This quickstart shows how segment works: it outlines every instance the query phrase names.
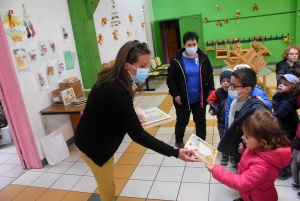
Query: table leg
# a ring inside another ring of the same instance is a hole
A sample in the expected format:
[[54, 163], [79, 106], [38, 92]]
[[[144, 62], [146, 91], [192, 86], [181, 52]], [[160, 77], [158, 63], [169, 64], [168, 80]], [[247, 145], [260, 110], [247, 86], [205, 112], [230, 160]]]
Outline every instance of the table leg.
[[266, 75], [264, 75], [263, 78], [263, 87], [266, 93]]

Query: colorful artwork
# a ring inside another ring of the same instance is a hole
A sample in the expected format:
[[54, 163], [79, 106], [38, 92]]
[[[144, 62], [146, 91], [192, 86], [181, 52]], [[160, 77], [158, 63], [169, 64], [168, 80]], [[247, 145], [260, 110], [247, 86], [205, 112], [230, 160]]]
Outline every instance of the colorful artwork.
[[255, 11], [257, 11], [259, 9], [256, 3], [255, 5], [254, 5], [252, 10]]
[[217, 26], [222, 27], [223, 25], [221, 21], [218, 21], [216, 24]]
[[3, 25], [4, 24], [8, 23], [9, 28], [11, 28], [11, 29], [15, 27], [16, 25], [20, 25], [21, 24], [19, 20], [17, 19], [20, 18], [13, 15], [11, 14], [13, 14], [13, 10], [9, 10], [8, 13], [9, 14], [4, 15], [3, 21]]
[[32, 48], [27, 51], [30, 63], [34, 63], [37, 62], [37, 52], [35, 48]]
[[58, 66], [57, 70], [58, 74], [58, 79], [62, 79], [66, 69], [64, 63], [59, 60], [58, 61]]
[[230, 21], [227, 17], [225, 20], [224, 18], [224, 23], [228, 24]]
[[63, 91], [61, 91], [61, 95], [65, 106], [68, 105], [72, 103], [72, 101], [76, 100], [75, 94], [73, 88], [68, 88], [70, 89], [67, 89]]
[[206, 16], [204, 19], [204, 23], [209, 23], [210, 22], [208, 18]]
[[129, 22], [131, 22], [132, 23], [134, 18], [130, 13], [129, 15]]
[[55, 42], [54, 44], [53, 40], [50, 39], [49, 41], [50, 49], [54, 54], [56, 51]]
[[132, 34], [132, 32], [131, 32], [127, 29], [126, 33], [129, 38]]
[[101, 33], [99, 33], [97, 37], [98, 40], [97, 41], [99, 45], [102, 45], [104, 43], [104, 39]]
[[217, 155], [218, 152], [216, 148], [204, 141], [200, 138], [194, 134], [193, 133], [185, 145], [185, 148], [187, 148], [194, 151], [196, 157], [200, 159], [207, 164], [213, 164]]
[[71, 42], [71, 40], [69, 32], [66, 26], [67, 25], [62, 25], [62, 30], [63, 34], [64, 42]]
[[10, 45], [16, 45], [28, 43], [28, 40], [26, 32], [26, 28], [22, 26], [19, 26], [21, 27], [11, 29], [9, 28], [8, 28], [5, 30], [9, 44]]
[[48, 50], [46, 41], [40, 41], [39, 44], [40, 57], [46, 59], [44, 58], [48, 58]]
[[111, 33], [113, 34], [113, 38], [114, 40], [118, 40], [118, 30], [117, 29], [113, 31], [115, 32]]
[[106, 25], [108, 21], [106, 17], [105, 17], [103, 18], [102, 18], [101, 22], [102, 26]]
[[50, 76], [54, 76], [54, 70], [53, 66], [48, 66], [47, 69], [47, 75]]
[[43, 68], [37, 70], [37, 75], [39, 86], [41, 90], [49, 89], [49, 86], [47, 78]]
[[148, 125], [146, 124], [151, 124], [156, 122], [165, 120], [170, 118], [170, 115], [169, 115], [165, 113], [159, 109], [155, 107], [149, 109], [141, 110], [142, 115], [145, 117], [143, 121], [144, 122], [141, 122], [143, 126]]
[[23, 4], [22, 3], [23, 11], [23, 18], [29, 18], [29, 16], [26, 11], [25, 9], [25, 5]]
[[29, 66], [27, 58], [27, 54], [24, 48], [19, 48], [21, 49], [13, 49], [13, 52], [15, 56], [17, 64], [18, 70], [20, 72], [25, 72], [29, 71]]
[[31, 20], [27, 20], [27, 23], [29, 28], [31, 32], [32, 37], [35, 37], [36, 35], [36, 33], [32, 23]]

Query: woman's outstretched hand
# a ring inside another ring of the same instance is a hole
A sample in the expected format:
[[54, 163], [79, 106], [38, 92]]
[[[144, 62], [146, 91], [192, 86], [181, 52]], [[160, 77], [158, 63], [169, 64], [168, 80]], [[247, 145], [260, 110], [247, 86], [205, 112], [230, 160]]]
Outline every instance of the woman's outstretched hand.
[[191, 162], [201, 162], [201, 160], [197, 158], [192, 158], [192, 156], [195, 156], [194, 151], [187, 149], [181, 149], [179, 150], [179, 154], [178, 158], [184, 161]]

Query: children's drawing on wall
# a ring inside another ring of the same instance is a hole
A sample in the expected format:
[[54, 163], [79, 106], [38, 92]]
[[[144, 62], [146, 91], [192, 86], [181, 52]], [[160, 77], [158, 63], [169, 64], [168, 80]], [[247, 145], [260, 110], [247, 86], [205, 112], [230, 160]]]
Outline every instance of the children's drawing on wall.
[[2, 23], [4, 24], [8, 24], [9, 28], [11, 28], [11, 29], [15, 27], [20, 25], [21, 24], [19, 20], [19, 17], [18, 17], [14, 15], [11, 15], [14, 13], [13, 10], [9, 10], [7, 14], [5, 15], [4, 15]]
[[62, 30], [62, 31], [64, 42], [71, 42], [70, 34], [67, 27], [65, 27], [67, 26], [63, 24], [62, 26], [61, 24]]
[[23, 18], [29, 18], [29, 14], [27, 13], [25, 9], [25, 6], [26, 5], [22, 4], [23, 10]]
[[48, 45], [51, 58], [51, 59], [56, 58], [58, 58], [57, 43], [55, 39], [48, 39]]
[[54, 76], [54, 67], [48, 63], [47, 72], [47, 76], [49, 77], [50, 76]]
[[26, 28], [22, 26], [20, 26], [16, 28], [9, 28], [5, 29], [5, 30], [9, 45], [16, 45], [28, 43], [28, 40], [26, 32]]
[[39, 46], [40, 58], [45, 59], [49, 58], [48, 47], [47, 49], [47, 44], [46, 40], [42, 40], [44, 41], [39, 41]]
[[19, 72], [25, 72], [29, 71], [29, 65], [28, 63], [26, 50], [24, 48], [21, 48], [17, 49], [13, 49], [13, 51], [16, 61], [17, 67]]
[[75, 65], [75, 62], [76, 54], [70, 51], [64, 51], [64, 58], [66, 66], [66, 70], [74, 69]]
[[58, 76], [58, 80], [62, 80], [64, 77], [66, 70], [65, 64], [63, 63], [61, 59], [59, 59], [58, 62], [57, 68]]
[[37, 56], [38, 52], [36, 48], [32, 47], [31, 48], [27, 48], [28, 59], [31, 67], [36, 67], [38, 59]]
[[41, 68], [37, 70], [37, 77], [39, 85], [41, 91], [44, 90], [49, 89], [49, 86], [46, 74], [44, 68]]
[[35, 30], [33, 26], [32, 20], [28, 18], [29, 19], [24, 19], [23, 22], [23, 24], [26, 29], [27, 38], [31, 40], [38, 40], [38, 38]]

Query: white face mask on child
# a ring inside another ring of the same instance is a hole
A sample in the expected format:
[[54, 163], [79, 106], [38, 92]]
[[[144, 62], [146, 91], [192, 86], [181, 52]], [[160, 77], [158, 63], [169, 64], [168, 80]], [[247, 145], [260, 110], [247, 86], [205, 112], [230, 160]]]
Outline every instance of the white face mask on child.
[[238, 94], [239, 92], [243, 90], [243, 89], [239, 91], [234, 91], [228, 90], [228, 96], [233, 99], [238, 99], [244, 95], [245, 94], [239, 95]]

